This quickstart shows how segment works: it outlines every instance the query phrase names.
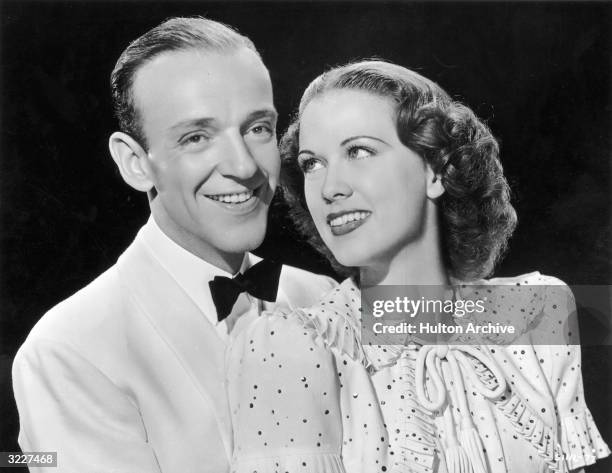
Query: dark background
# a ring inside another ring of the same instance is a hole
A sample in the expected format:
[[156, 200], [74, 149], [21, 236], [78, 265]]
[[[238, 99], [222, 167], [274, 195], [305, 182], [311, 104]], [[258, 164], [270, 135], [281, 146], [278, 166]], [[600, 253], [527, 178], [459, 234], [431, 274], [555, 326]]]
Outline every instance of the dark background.
[[[507, 256], [496, 275], [512, 275], [536, 270], [559, 277], [569, 284], [611, 284], [610, 268], [611, 3], [409, 3], [387, 2], [242, 3], [126, 2], [5, 2], [1, 4], [2, 129], [0, 165], [0, 451], [17, 450], [18, 422], [10, 384], [10, 365], [14, 353], [40, 315], [112, 265], [149, 215], [145, 197], [125, 186], [108, 155], [106, 140], [115, 127], [109, 99], [108, 76], [121, 52], [130, 41], [169, 16], [202, 14], [235, 26], [255, 42], [272, 74], [281, 132], [307, 83], [326, 67], [359, 58], [377, 56], [408, 66], [435, 80], [485, 118], [502, 144], [502, 161], [511, 184], [520, 222]], [[612, 393], [611, 348], [585, 346], [583, 368], [587, 400], [606, 442], [612, 443], [612, 420], [609, 397]], [[328, 265], [297, 239], [279, 204], [268, 238], [258, 254], [278, 254], [287, 262], [313, 270], [331, 273]], [[609, 322], [580, 321], [583, 333], [609, 330]], [[606, 459], [588, 471], [611, 471], [612, 461]]]

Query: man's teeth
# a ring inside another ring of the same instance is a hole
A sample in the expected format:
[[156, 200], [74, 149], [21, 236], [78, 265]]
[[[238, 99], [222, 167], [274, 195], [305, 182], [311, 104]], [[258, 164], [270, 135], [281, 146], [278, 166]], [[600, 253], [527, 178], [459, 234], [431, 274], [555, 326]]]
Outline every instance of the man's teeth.
[[369, 215], [369, 212], [351, 212], [335, 218], [330, 221], [329, 224], [331, 227], [343, 225], [350, 222], [355, 221], [361, 220], [365, 218]]
[[253, 195], [253, 191], [247, 191], [249, 192], [244, 192], [237, 194], [212, 195], [207, 195], [210, 199], [218, 201], [225, 203], [241, 203], [246, 201], [250, 199]]

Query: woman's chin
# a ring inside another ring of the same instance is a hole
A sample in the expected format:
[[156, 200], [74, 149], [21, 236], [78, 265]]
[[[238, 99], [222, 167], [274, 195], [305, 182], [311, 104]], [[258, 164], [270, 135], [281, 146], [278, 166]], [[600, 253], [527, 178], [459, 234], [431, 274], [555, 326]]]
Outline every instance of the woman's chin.
[[342, 266], [360, 268], [366, 265], [366, 257], [365, 259], [363, 251], [347, 251], [345, 250], [343, 251], [332, 252], [335, 258]]

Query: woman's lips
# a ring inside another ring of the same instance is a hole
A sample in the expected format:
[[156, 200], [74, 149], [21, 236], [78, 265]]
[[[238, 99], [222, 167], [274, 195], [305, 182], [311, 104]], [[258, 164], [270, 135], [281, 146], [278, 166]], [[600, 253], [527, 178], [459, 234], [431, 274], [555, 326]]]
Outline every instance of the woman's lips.
[[337, 236], [344, 235], [351, 232], [362, 225], [368, 218], [371, 214], [371, 212], [362, 210], [352, 210], [350, 211], [334, 213], [327, 216], [327, 222], [333, 235]]

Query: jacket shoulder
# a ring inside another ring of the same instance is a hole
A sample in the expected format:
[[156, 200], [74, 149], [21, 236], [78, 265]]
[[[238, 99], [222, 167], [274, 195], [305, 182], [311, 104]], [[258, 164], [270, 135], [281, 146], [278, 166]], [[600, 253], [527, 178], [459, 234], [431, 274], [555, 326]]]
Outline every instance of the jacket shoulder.
[[336, 281], [330, 277], [318, 274], [302, 269], [287, 265], [283, 265], [279, 287], [280, 290], [284, 291], [291, 301], [293, 306], [298, 307], [304, 307], [313, 305], [325, 294], [330, 291], [338, 285]]
[[84, 287], [46, 312], [33, 327], [24, 344], [24, 348], [39, 339], [44, 339], [48, 341], [55, 341], [75, 346], [86, 344], [88, 339], [98, 338], [104, 335], [105, 331], [114, 330], [110, 326], [114, 324], [114, 320], [120, 318], [125, 305], [124, 298], [117, 269], [113, 266]]

